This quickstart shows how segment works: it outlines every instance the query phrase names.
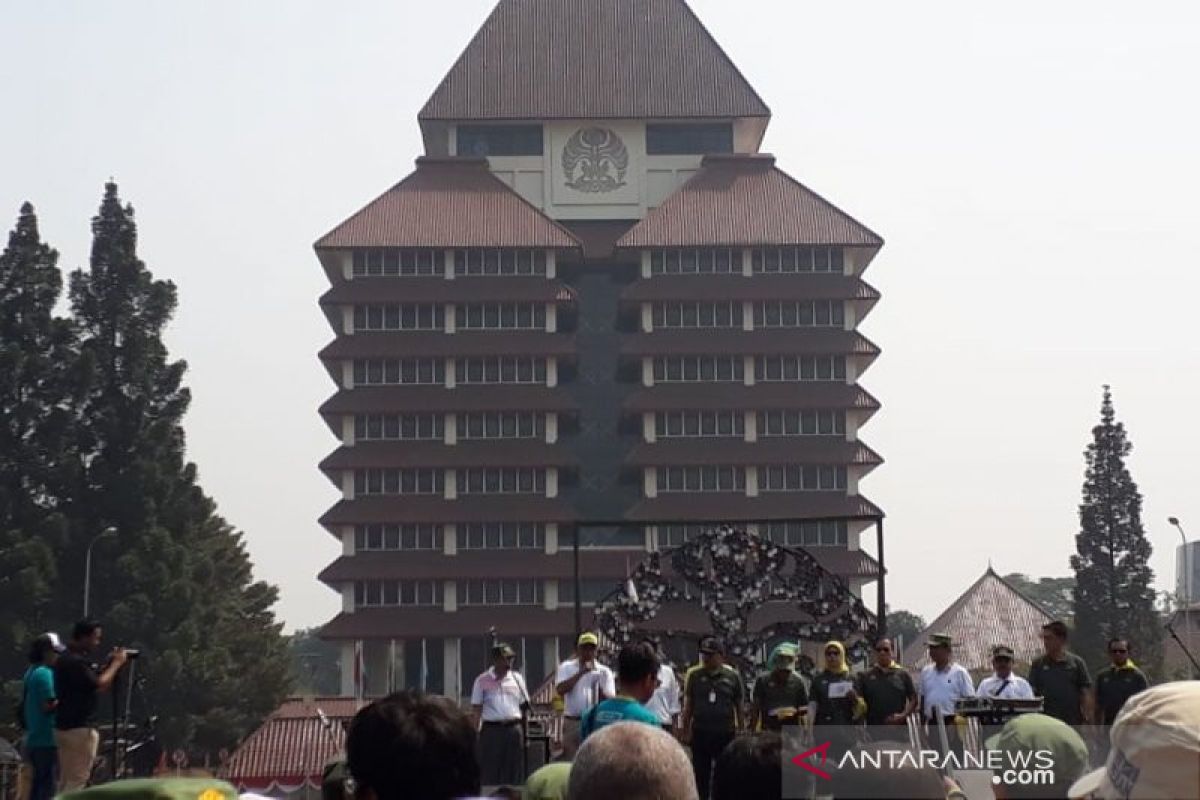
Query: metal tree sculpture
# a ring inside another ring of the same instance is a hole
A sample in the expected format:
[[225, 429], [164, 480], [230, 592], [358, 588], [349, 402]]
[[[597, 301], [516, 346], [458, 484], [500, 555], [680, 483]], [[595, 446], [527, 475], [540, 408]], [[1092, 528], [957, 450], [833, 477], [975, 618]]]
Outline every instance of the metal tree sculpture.
[[[711, 633], [724, 639], [728, 658], [748, 680], [756, 673], [756, 660], [771, 641], [783, 637], [801, 640], [837, 640], [847, 642], [850, 658], [862, 660], [874, 632], [874, 618], [842, 579], [822, 568], [807, 551], [786, 547], [740, 529], [725, 526], [705, 532], [668, 553], [674, 583], [664, 575], [660, 553], [651, 553], [630, 576], [633, 593], [626, 587], [612, 591], [596, 608], [595, 622], [610, 657], [623, 645], [651, 632], [664, 632], [651, 624], [666, 603], [698, 603], [708, 615], [710, 631], [664, 631], [671, 636], [683, 634], [697, 637]], [[770, 602], [781, 621], [768, 623], [756, 630], [751, 627], [751, 615]]]

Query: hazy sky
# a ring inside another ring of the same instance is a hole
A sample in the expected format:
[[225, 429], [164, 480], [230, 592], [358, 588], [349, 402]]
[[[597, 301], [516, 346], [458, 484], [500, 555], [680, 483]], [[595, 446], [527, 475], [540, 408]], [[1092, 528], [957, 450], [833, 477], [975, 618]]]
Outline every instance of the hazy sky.
[[[993, 562], [997, 570], [1056, 576], [1069, 571], [1086, 443], [1107, 381], [1136, 447], [1130, 466], [1145, 496], [1145, 520], [1160, 585], [1173, 582], [1176, 533], [1164, 524], [1175, 513], [1200, 537], [1200, 499], [1193, 481], [1200, 435], [1187, 420], [1200, 401], [1195, 305], [1200, 289], [1193, 236], [1200, 218], [1200, 119], [1195, 100], [1200, 64], [1200, 12], [1194, 3], [1021, 2], [1008, 4], [695, 0], [693, 7], [775, 113], [763, 148], [777, 154], [780, 166], [879, 232], [888, 242], [866, 276], [884, 295], [862, 330], [885, 351], [862, 382], [884, 405], [862, 436], [888, 460], [862, 487], [888, 514], [889, 599], [931, 618]], [[140, 253], [156, 276], [177, 282], [181, 303], [168, 338], [173, 355], [187, 360], [194, 402], [186, 423], [190, 455], [225, 516], [246, 532], [258, 575], [281, 586], [280, 613], [290, 627], [319, 624], [336, 613], [339, 599], [314, 576], [340, 549], [315, 520], [338, 496], [315, 464], [337, 444], [315, 410], [334, 388], [315, 354], [333, 335], [315, 301], [327, 285], [310, 243], [408, 172], [421, 148], [415, 114], [490, 10], [493, 0], [352, 2], [99, 2], [7, 3], [0, 32], [0, 225], [9, 230], [23, 199], [36, 203], [44, 237], [60, 250], [64, 270], [86, 264], [90, 221], [109, 175], [138, 210]]]

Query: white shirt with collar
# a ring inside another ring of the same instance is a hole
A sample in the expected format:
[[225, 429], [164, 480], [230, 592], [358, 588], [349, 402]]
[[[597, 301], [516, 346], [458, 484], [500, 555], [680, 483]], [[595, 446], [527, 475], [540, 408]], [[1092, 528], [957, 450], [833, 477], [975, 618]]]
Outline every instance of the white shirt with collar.
[[659, 684], [651, 698], [645, 703], [645, 707], [657, 716], [661, 724], [673, 724], [675, 716], [681, 713], [679, 685], [673, 668], [667, 664], [662, 664], [659, 669], [658, 678]]
[[[608, 667], [596, 661], [591, 671], [579, 680], [564, 697], [564, 715], [568, 717], [579, 718], [593, 706], [605, 698], [616, 697], [615, 678], [613, 671]], [[555, 683], [559, 684], [571, 679], [581, 671], [578, 657], [563, 662], [556, 671]]]
[[924, 715], [927, 719], [932, 718], [935, 708], [940, 709], [944, 717], [952, 716], [955, 712], [955, 701], [975, 697], [974, 685], [968, 671], [959, 664], [952, 662], [943, 670], [939, 671], [934, 663], [930, 663], [922, 669], [918, 688], [922, 697], [922, 707]]
[[514, 670], [507, 671], [503, 678], [497, 678], [494, 667], [475, 678], [470, 701], [473, 706], [481, 706], [481, 719], [487, 722], [506, 722], [516, 720], [522, 716], [520, 706], [528, 697], [524, 681], [520, 673]]
[[1006, 679], [994, 674], [991, 676], [983, 679], [979, 685], [977, 693], [979, 697], [991, 697], [1005, 699], [1034, 699], [1034, 693], [1027, 680], [1015, 674], [1010, 674]]

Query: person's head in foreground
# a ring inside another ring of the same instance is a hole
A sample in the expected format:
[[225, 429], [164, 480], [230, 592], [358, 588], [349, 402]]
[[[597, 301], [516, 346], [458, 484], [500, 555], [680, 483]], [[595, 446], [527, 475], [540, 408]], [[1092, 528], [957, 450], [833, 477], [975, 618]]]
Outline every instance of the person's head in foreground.
[[929, 657], [938, 669], [944, 669], [951, 662], [953, 655], [953, 641], [951, 636], [943, 633], [930, 634], [927, 644]]
[[1068, 797], [1073, 798], [1130, 798], [1135, 799], [1200, 798], [1200, 681], [1182, 681], [1158, 685], [1131, 697], [1119, 713], [1110, 731], [1111, 746], [1106, 765], [1087, 774], [1070, 787]]
[[[870, 743], [853, 752], [856, 766], [848, 760], [843, 762], [843, 767], [827, 768], [832, 774], [831, 795], [839, 799], [874, 800], [881, 797], [890, 800], [945, 800], [947, 789], [937, 769], [931, 766], [922, 766], [920, 752], [902, 744], [890, 743]], [[879, 768], [872, 766], [877, 760]]]
[[579, 750], [571, 767], [568, 794], [569, 800], [695, 800], [698, 794], [689, 757], [680, 744], [671, 736], [659, 728], [636, 722], [618, 722], [605, 727], [588, 737]]
[[346, 743], [347, 764], [357, 800], [445, 800], [477, 796], [480, 790], [480, 769], [476, 756], [476, 736], [468, 717], [447, 698], [410, 691], [401, 691], [366, 706], [355, 715], [348, 729]]
[[[1041, 780], [1029, 785], [1021, 785], [1015, 781], [994, 783], [993, 791], [997, 800], [1022, 800], [1026, 798], [1066, 798], [1068, 787], [1088, 768], [1088, 751], [1086, 743], [1077, 731], [1062, 721], [1043, 714], [1024, 714], [1009, 720], [1000, 732], [985, 742], [985, 749], [1003, 754], [1000, 762], [1007, 769], [1051, 770], [1051, 781]], [[1042, 762], [1047, 758], [1051, 763], [1047, 766]]]
[[758, 734], [738, 736], [728, 745], [716, 760], [712, 794], [713, 800], [778, 800], [782, 795], [781, 737], [773, 731]]
[[186, 777], [164, 777], [158, 778], [127, 779], [100, 784], [58, 796], [75, 800], [182, 800], [186, 798], [204, 798], [208, 800], [238, 800], [239, 796], [236, 789], [225, 781], [212, 778]]
[[1042, 626], [1041, 637], [1046, 655], [1056, 658], [1060, 657], [1065, 650], [1069, 634], [1066, 624], [1060, 620], [1055, 620]]
[[659, 661], [653, 646], [644, 642], [625, 645], [620, 651], [618, 657], [618, 680], [622, 693], [637, 700], [641, 703], [645, 703], [653, 696], [658, 684]]

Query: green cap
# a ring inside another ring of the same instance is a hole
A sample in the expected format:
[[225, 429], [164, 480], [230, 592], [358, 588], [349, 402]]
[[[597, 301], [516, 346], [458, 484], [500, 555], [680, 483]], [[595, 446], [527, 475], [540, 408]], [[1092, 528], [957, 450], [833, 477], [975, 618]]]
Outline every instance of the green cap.
[[932, 633], [927, 640], [927, 646], [932, 647], [936, 647], [940, 646], [951, 647], [953, 646], [953, 640], [951, 636], [945, 633]]
[[[987, 739], [985, 743], [985, 749], [1004, 753], [1030, 754], [1047, 750], [1051, 755], [1056, 786], [1064, 789], [1079, 777], [1088, 767], [1089, 757], [1087, 746], [1079, 733], [1062, 721], [1040, 713], [1029, 713], [1015, 717], [1005, 724], [1001, 732]], [[1020, 763], [1019, 760], [1005, 763]]]
[[239, 794], [229, 783], [213, 778], [158, 778], [154, 779], [133, 779], [116, 781], [61, 795], [72, 800], [237, 800]]

